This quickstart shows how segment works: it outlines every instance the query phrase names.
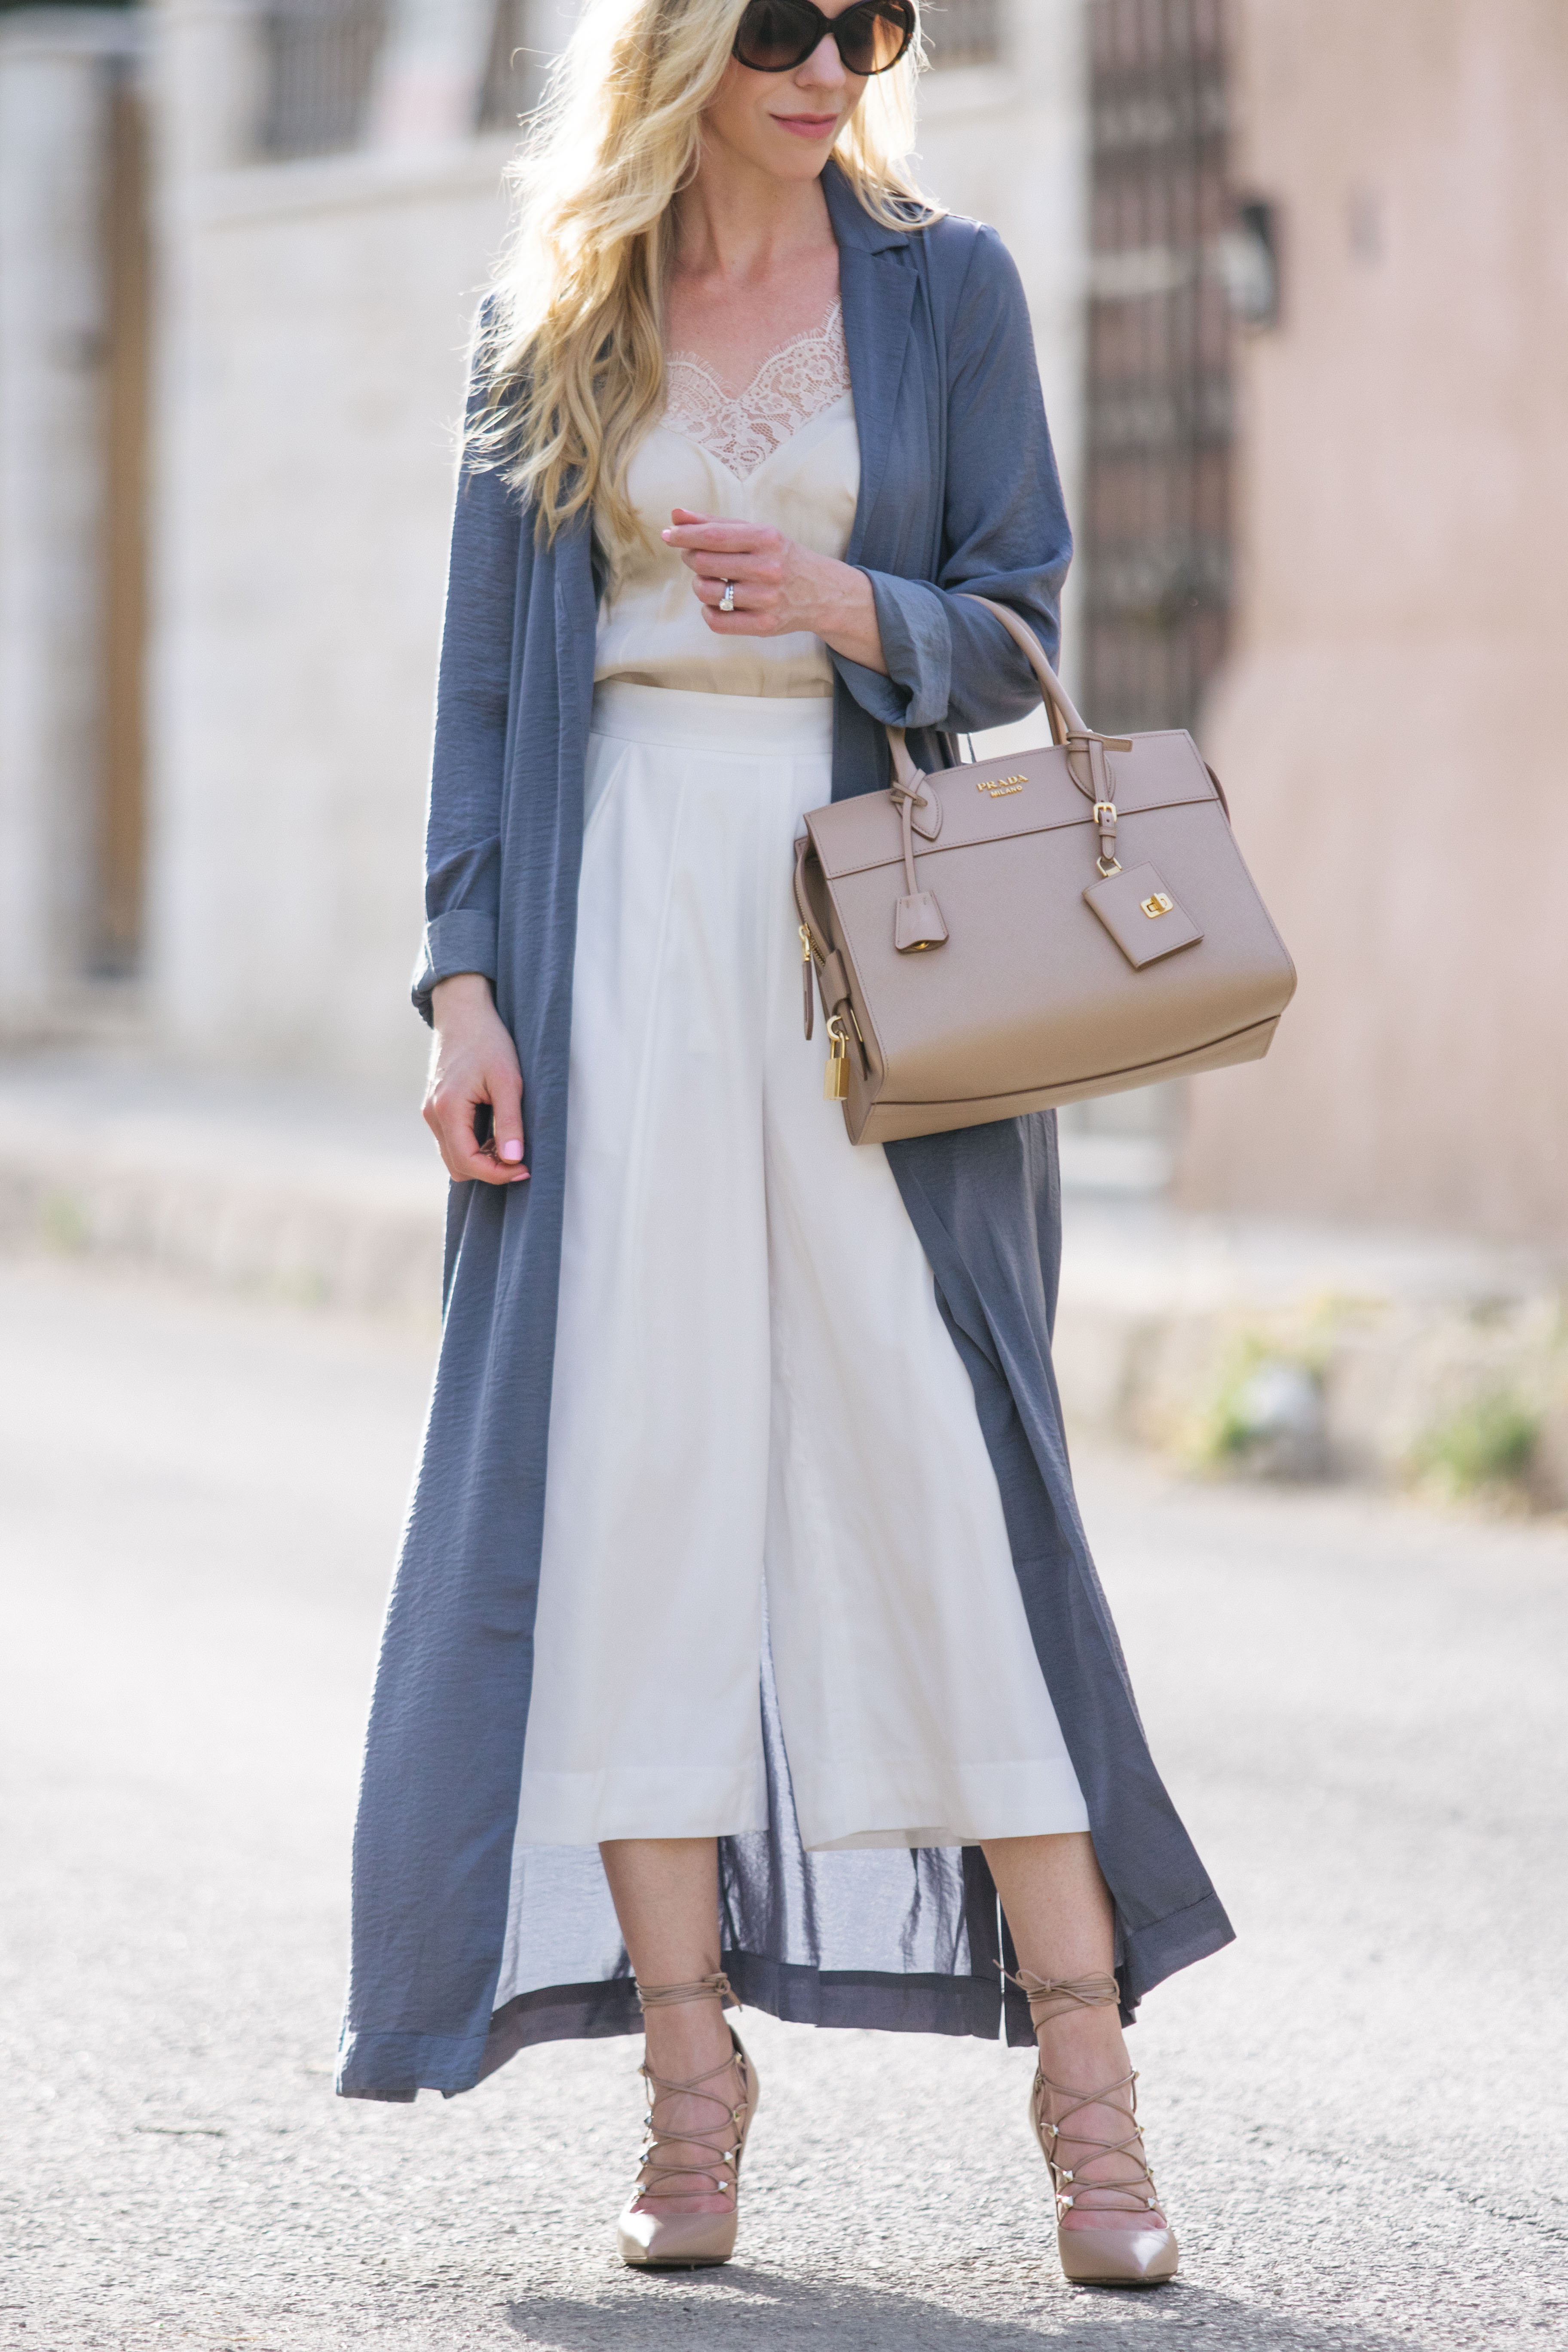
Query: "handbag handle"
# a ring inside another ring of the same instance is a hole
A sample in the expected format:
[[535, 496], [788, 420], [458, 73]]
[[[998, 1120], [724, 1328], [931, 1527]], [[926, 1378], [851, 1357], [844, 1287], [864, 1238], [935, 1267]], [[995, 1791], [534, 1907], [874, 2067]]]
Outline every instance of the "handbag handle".
[[[1127, 739], [1096, 738], [1080, 717], [1040, 648], [1037, 637], [1012, 609], [990, 599], [969, 593], [968, 600], [984, 605], [1002, 625], [1028, 659], [1040, 683], [1055, 744], [1076, 736], [1084, 740], [1097, 740], [1118, 749], [1131, 748]], [[1230, 815], [1227, 795], [1213, 767], [1204, 763], [1227, 822]]]
[[[1104, 756], [1107, 749], [1131, 751], [1131, 740], [1104, 737], [1087, 726], [1043, 652], [1033, 631], [1010, 606], [970, 592], [961, 592], [993, 615], [1024, 653], [1040, 686], [1054, 745], [1068, 751], [1067, 770], [1071, 782], [1093, 806], [1100, 840], [1100, 869], [1102, 875], [1117, 870], [1115, 849], [1117, 817], [1112, 786]], [[926, 805], [920, 788], [925, 779], [910, 754], [902, 728], [887, 727], [895, 779], [894, 791], [903, 823], [906, 872], [910, 895], [915, 890], [911, 826], [912, 804]], [[1081, 757], [1087, 764], [1088, 782], [1079, 773], [1076, 762]]]
[[1083, 720], [1044, 654], [1034, 633], [1015, 611], [999, 602], [964, 591], [965, 600], [979, 604], [998, 621], [1026, 657], [1039, 682], [1054, 742], [1058, 747], [1073, 736], [1088, 740], [1094, 734]]
[[[1084, 745], [1093, 741], [1110, 742], [1118, 748], [1127, 748], [1122, 740], [1100, 737], [1087, 726], [1043, 652], [1035, 634], [1015, 611], [999, 602], [963, 591], [966, 600], [981, 605], [999, 622], [1028, 660], [1040, 687], [1054, 744], [1059, 747], [1076, 738]], [[906, 748], [904, 730], [889, 726], [887, 730], [891, 749], [894, 771], [901, 789], [916, 787], [921, 775]]]

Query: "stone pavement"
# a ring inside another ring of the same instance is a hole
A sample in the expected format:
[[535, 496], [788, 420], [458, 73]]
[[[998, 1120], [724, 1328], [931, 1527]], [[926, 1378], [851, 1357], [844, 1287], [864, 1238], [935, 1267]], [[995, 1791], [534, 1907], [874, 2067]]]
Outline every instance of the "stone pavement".
[[1036, 2345], [1367, 2352], [1568, 2343], [1568, 2132], [1562, 1983], [1568, 1540], [1557, 1527], [1502, 1526], [1342, 1495], [1184, 1485], [1123, 1455], [1090, 1459], [1081, 1489], [1157, 1754], [1237, 1924], [1237, 1944], [1152, 1995], [1134, 2036], [1155, 2165], [1186, 2249], [1183, 2280], [1149, 2298], [1065, 2287], [1053, 2264], [1044, 2173], [1024, 2124], [1027, 2060], [990, 2044], [792, 2030], [747, 2015], [765, 2092], [746, 2173], [742, 2257], [718, 2273], [638, 2279], [616, 2263], [612, 2233], [640, 2121], [630, 2042], [528, 2053], [470, 2096], [398, 2108], [335, 2102], [329, 2079], [343, 1950], [346, 1845], [370, 1658], [427, 1375], [428, 1339], [403, 1325], [241, 1303], [95, 1266], [0, 1260], [0, 1487], [5, 1496], [0, 1714], [7, 1898], [0, 1993], [5, 2072], [0, 2343], [49, 2352], [161, 2347], [568, 2352], [1022, 2352]]

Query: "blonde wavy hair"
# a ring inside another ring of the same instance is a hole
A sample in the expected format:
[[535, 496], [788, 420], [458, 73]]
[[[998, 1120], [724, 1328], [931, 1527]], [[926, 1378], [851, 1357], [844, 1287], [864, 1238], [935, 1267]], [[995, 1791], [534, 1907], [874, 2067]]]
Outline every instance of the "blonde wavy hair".
[[[534, 503], [539, 534], [547, 541], [586, 510], [612, 562], [641, 535], [626, 488], [631, 456], [664, 405], [663, 309], [673, 244], [673, 202], [699, 164], [702, 117], [727, 68], [745, 0], [589, 0], [508, 174], [515, 206], [515, 225], [487, 304], [476, 356], [477, 393], [465, 438], [468, 463], [502, 468], [510, 483]], [[898, 67], [868, 79], [860, 103], [836, 142], [835, 155], [866, 212], [886, 226], [921, 226], [940, 215], [904, 168], [914, 138], [914, 79], [924, 60], [918, 35]]]

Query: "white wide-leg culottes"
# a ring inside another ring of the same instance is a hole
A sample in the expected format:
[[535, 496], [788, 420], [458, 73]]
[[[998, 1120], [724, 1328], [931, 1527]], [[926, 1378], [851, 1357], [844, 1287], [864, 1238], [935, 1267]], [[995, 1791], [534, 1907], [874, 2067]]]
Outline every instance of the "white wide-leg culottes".
[[824, 1039], [803, 1039], [801, 958], [790, 871], [802, 814], [830, 798], [831, 704], [608, 685], [596, 692], [589, 749], [570, 1066], [564, 1227], [533, 1676], [517, 1836], [522, 1845], [738, 1833], [767, 1827], [759, 1680], [769, 1641], [795, 1804], [805, 1847], [948, 1844], [1088, 1827], [1085, 1807], [1030, 1637], [970, 1381], [938, 1311], [932, 1277], [881, 1147], [850, 1146], [838, 1108], [823, 1100]]

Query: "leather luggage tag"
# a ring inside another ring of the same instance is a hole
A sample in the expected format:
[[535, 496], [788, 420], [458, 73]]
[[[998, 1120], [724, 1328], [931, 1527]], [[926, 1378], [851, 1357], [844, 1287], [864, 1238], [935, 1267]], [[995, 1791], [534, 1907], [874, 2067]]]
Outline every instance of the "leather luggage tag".
[[1152, 866], [1143, 865], [1096, 881], [1083, 891], [1083, 898], [1135, 970], [1202, 940], [1204, 936], [1165, 888]]

